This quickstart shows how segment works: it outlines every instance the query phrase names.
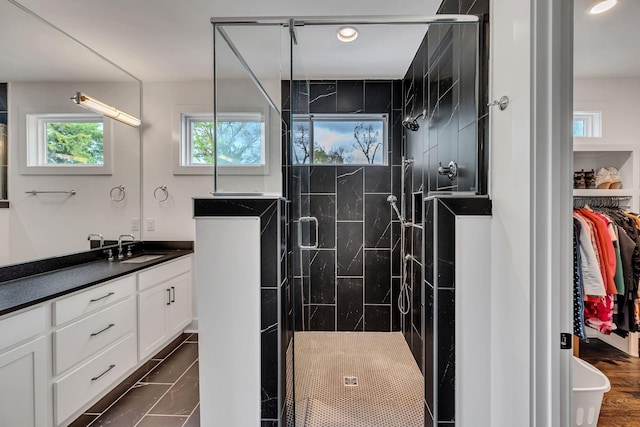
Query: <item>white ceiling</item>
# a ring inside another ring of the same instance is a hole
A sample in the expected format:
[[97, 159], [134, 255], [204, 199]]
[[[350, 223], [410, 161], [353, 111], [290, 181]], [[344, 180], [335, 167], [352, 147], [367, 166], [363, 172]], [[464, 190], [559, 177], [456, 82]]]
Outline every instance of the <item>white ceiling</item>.
[[611, 10], [600, 15], [588, 15], [588, 10], [594, 0], [574, 0], [574, 77], [640, 77], [640, 50], [638, 45], [640, 41], [640, 0], [619, 0], [617, 6]]
[[[50, 1], [34, 0], [18, 0], [22, 5], [73, 36], [144, 81], [177, 81], [210, 79], [212, 67], [212, 33], [210, 17], [308, 16], [388, 16], [433, 15], [441, 0], [400, 0], [393, 2], [386, 0], [330, 0], [316, 1], [282, 0], [263, 1], [251, 0], [216, 1], [208, 0], [191, 0], [187, 1], [165, 0], [142, 1], [138, 0], [54, 0]], [[261, 39], [255, 39], [255, 46], [261, 51]], [[387, 44], [398, 46], [391, 37]]]
[[[309, 16], [389, 16], [432, 15], [441, 0], [329, 0], [317, 1], [283, 0], [260, 1], [256, 0], [155, 0], [151, 1], [131, 0], [16, 0], [22, 5], [82, 42], [143, 81], [182, 81], [210, 79], [212, 70], [212, 35], [210, 17]], [[27, 15], [7, 0], [0, 0], [0, 80], [102, 80], [120, 78], [123, 74], [101, 59], [74, 44], [32, 16]], [[335, 51], [334, 27], [304, 27], [298, 29], [301, 55], [295, 69], [304, 71], [307, 77], [315, 77], [313, 58], [322, 58], [327, 78], [347, 78], [355, 73], [372, 78], [385, 78], [403, 75], [424, 31], [418, 27], [403, 27], [401, 32], [368, 32], [368, 28], [361, 28], [361, 37], [352, 44], [339, 46], [342, 51]], [[640, 76], [640, 55], [634, 45], [640, 41], [640, 0], [620, 0], [617, 8], [602, 16], [588, 16], [584, 12], [591, 0], [575, 0], [575, 75], [579, 77]], [[251, 36], [247, 33], [246, 37], [235, 37], [248, 61], [272, 68], [280, 56], [271, 54], [269, 43], [280, 43], [274, 39]], [[325, 53], [311, 56], [310, 44]]]

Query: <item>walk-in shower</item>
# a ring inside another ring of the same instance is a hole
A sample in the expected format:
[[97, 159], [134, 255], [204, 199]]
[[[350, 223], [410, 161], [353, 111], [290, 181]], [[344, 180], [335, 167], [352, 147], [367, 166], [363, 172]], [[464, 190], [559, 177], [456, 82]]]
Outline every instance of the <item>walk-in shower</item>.
[[[280, 18], [254, 19], [226, 18], [214, 22], [214, 122], [257, 122], [255, 138], [263, 143], [260, 153], [256, 152], [254, 173], [267, 184], [281, 165], [282, 194], [287, 199], [286, 242], [284, 292], [278, 287], [279, 313], [264, 312], [262, 328], [278, 335], [278, 362], [263, 359], [263, 382], [262, 421], [277, 421], [284, 426], [355, 425], [395, 425], [390, 419], [404, 420], [402, 427], [423, 426], [435, 407], [434, 390], [433, 315], [424, 281], [423, 200], [431, 186], [423, 184], [436, 174], [438, 161], [450, 161], [454, 133], [475, 131], [472, 125], [463, 126], [458, 114], [475, 114], [477, 32], [477, 16], [443, 15], [433, 19], [429, 17]], [[366, 383], [394, 382], [394, 364], [388, 365], [389, 377], [372, 379], [376, 369], [365, 369], [365, 360], [388, 357], [377, 349], [398, 349], [399, 360], [410, 360], [421, 385], [414, 394], [389, 395], [366, 392]], [[215, 194], [241, 183], [241, 178], [228, 167], [222, 131], [215, 126]], [[359, 33], [357, 40], [346, 44], [335, 37], [342, 25], [355, 25]], [[403, 399], [416, 403], [417, 415], [401, 416]], [[473, 92], [472, 102], [459, 102], [466, 91]], [[371, 414], [383, 412], [385, 418], [373, 419]], [[463, 62], [455, 58], [466, 55], [472, 58]], [[273, 152], [274, 144], [279, 144], [282, 152]]]

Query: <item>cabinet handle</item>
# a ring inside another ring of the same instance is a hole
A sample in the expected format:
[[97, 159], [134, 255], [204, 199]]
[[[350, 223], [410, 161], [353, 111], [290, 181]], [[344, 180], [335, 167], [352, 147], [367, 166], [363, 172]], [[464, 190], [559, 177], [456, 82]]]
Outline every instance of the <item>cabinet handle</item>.
[[95, 381], [97, 380], [106, 374], [116, 366], [115, 364], [111, 364], [109, 367], [109, 368], [99, 375], [95, 377], [91, 378], [91, 381]]
[[109, 292], [109, 293], [101, 297], [95, 299], [91, 299], [90, 302], [91, 303], [96, 302], [103, 299], [107, 298], [115, 294], [115, 292]]
[[170, 305], [171, 303], [171, 291], [168, 287], [166, 290], [167, 290], [168, 296], [168, 300], [166, 304], [166, 305]]
[[98, 332], [92, 333], [89, 335], [92, 337], [96, 336], [102, 333], [115, 326], [115, 325], [113, 322], [106, 327]]
[[171, 300], [172, 303], [175, 303], [175, 287], [173, 286], [171, 286], [171, 289], [173, 293], [173, 296]]

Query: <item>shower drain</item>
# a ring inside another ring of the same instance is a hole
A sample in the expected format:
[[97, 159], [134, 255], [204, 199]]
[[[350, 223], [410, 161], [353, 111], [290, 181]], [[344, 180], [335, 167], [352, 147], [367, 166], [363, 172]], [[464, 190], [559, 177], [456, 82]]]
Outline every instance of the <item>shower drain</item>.
[[345, 376], [344, 379], [344, 385], [347, 386], [357, 386], [358, 384], [358, 382], [357, 377], [349, 376]]

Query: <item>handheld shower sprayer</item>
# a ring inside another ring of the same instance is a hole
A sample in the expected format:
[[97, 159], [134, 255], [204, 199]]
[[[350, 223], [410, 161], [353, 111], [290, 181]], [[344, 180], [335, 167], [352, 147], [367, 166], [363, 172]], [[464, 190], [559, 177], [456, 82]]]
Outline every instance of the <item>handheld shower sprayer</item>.
[[391, 206], [395, 212], [398, 218], [403, 224], [405, 223], [405, 219], [404, 218], [401, 214], [398, 208], [396, 203], [397, 201], [397, 197], [393, 195], [389, 195], [387, 198], [387, 201]]

